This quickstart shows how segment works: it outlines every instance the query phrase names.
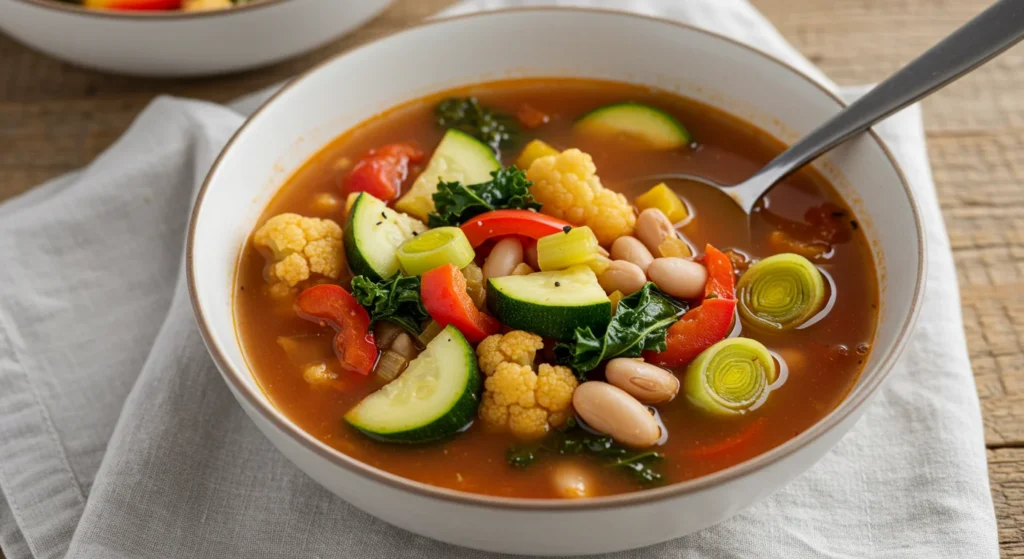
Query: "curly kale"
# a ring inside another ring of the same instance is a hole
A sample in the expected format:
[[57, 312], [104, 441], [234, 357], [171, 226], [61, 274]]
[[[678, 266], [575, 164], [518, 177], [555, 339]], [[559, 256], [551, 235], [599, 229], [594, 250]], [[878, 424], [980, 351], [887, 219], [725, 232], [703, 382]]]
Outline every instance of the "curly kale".
[[532, 183], [526, 179], [525, 172], [513, 166], [491, 172], [492, 180], [474, 185], [465, 185], [460, 182], [450, 182], [440, 181], [433, 197], [435, 209], [428, 217], [429, 227], [457, 226], [480, 214], [498, 209], [528, 209], [539, 210], [541, 205], [535, 201], [529, 190]]
[[390, 279], [379, 282], [375, 282], [364, 276], [356, 276], [352, 281], [352, 294], [369, 313], [371, 318], [371, 324], [381, 320], [389, 321], [416, 335], [422, 332], [422, 326], [430, 317], [421, 301], [420, 290], [421, 285], [419, 276], [404, 276], [397, 274]]
[[577, 426], [574, 421], [572, 423], [562, 430], [555, 433], [543, 444], [510, 447], [506, 453], [506, 460], [510, 466], [520, 469], [527, 468], [547, 455], [580, 455], [599, 462], [605, 467], [618, 470], [629, 476], [642, 485], [651, 485], [659, 483], [664, 479], [657, 466], [663, 459], [663, 455], [655, 451], [637, 451], [615, 443], [609, 436], [593, 436]]
[[509, 115], [482, 106], [476, 98], [472, 97], [462, 98], [454, 97], [443, 100], [435, 109], [435, 116], [437, 124], [441, 127], [447, 129], [456, 129], [474, 137], [486, 144], [499, 156], [501, 148], [509, 148], [518, 143], [519, 135], [519, 130], [513, 118]]
[[617, 357], [639, 357], [644, 350], [662, 351], [666, 349], [666, 331], [686, 310], [686, 306], [662, 293], [649, 281], [642, 289], [620, 300], [615, 314], [605, 332], [595, 334], [589, 327], [576, 329], [574, 342], [560, 343], [554, 348], [560, 362], [570, 366], [581, 375], [597, 367], [601, 362]]

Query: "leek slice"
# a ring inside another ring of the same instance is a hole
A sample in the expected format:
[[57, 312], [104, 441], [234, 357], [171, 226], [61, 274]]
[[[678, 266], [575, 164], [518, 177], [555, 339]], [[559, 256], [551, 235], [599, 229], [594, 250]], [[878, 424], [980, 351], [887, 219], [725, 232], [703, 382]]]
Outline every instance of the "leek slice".
[[794, 253], [784, 253], [765, 258], [750, 267], [739, 280], [737, 287], [737, 296], [741, 317], [751, 324], [779, 330], [788, 330], [799, 326], [815, 315], [822, 307], [826, 297], [824, 282], [821, 274], [807, 258]]
[[764, 401], [778, 375], [773, 356], [766, 347], [759, 342], [746, 338], [729, 338], [715, 344], [703, 352], [688, 366], [683, 383], [688, 399], [703, 410], [718, 415], [728, 416], [741, 414], [757, 407]]
[[440, 266], [450, 263], [461, 269], [474, 260], [475, 252], [461, 229], [457, 227], [439, 227], [424, 232], [404, 242], [397, 250], [396, 255], [404, 273], [411, 276], [420, 275]]
[[541, 271], [552, 271], [563, 270], [576, 265], [586, 264], [599, 254], [599, 243], [593, 231], [587, 226], [568, 228], [563, 232], [554, 233], [540, 238], [537, 243], [538, 263]]

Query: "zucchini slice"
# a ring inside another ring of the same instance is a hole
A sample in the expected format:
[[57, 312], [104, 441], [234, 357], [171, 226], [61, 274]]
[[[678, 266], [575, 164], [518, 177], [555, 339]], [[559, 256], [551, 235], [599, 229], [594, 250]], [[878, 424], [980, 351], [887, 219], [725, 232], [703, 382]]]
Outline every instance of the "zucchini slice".
[[365, 398], [343, 417], [347, 423], [372, 438], [388, 442], [405, 443], [419, 443], [433, 441], [450, 436], [468, 427], [474, 419], [478, 405], [481, 380], [473, 347], [455, 327], [449, 325], [434, 338], [399, 377]]
[[522, 329], [542, 336], [559, 340], [572, 340], [577, 327], [590, 327], [592, 332], [599, 335], [605, 331], [611, 319], [611, 301], [599, 284], [595, 273], [588, 266], [578, 265], [560, 271], [542, 272], [521, 276], [509, 276], [489, 279], [487, 290], [487, 306], [491, 313], [501, 322], [514, 329]]
[[643, 104], [631, 102], [624, 102], [600, 107], [586, 114], [575, 123], [574, 130], [588, 135], [623, 136], [637, 139], [655, 149], [666, 150], [681, 148], [690, 144], [692, 137], [688, 130], [675, 118], [662, 110]]
[[435, 210], [432, 195], [436, 192], [438, 181], [452, 182], [457, 181], [466, 185], [483, 183], [491, 179], [490, 173], [502, 167], [490, 147], [471, 136], [455, 129], [449, 129], [433, 153], [426, 167], [420, 174], [408, 191], [395, 204], [395, 208], [426, 222], [428, 214]]
[[356, 275], [364, 275], [375, 281], [381, 281], [394, 275], [399, 269], [399, 262], [396, 254], [397, 248], [410, 238], [425, 231], [426, 227], [421, 222], [390, 208], [382, 201], [363, 191], [354, 201], [345, 224], [343, 242], [349, 266]]

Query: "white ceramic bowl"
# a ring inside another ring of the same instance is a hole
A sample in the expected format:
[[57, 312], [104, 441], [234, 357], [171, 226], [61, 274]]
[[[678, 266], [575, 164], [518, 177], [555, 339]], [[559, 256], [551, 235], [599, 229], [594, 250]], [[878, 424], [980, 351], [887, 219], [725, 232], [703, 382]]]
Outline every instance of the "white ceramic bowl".
[[29, 46], [53, 56], [81, 66], [124, 74], [167, 77], [198, 76], [236, 71], [269, 64], [309, 51], [334, 39], [362, 24], [382, 11], [391, 0], [268, 0], [225, 10], [194, 12], [140, 12], [92, 10], [51, 0], [0, 0], [0, 29]]
[[188, 277], [198, 323], [215, 362], [243, 408], [270, 440], [301, 469], [336, 494], [373, 515], [418, 534], [478, 549], [525, 554], [558, 555], [606, 552], [642, 546], [682, 536], [721, 521], [771, 494], [819, 460], [855, 423], [905, 343], [920, 301], [924, 268], [923, 237], [913, 198], [896, 164], [875, 135], [865, 135], [836, 150], [818, 165], [855, 209], [876, 252], [882, 298], [877, 336], [861, 379], [846, 400], [828, 416], [796, 438], [750, 461], [699, 479], [643, 492], [578, 501], [495, 498], [437, 488], [394, 476], [347, 457], [301, 431], [266, 400], [253, 379], [235, 334], [232, 301], [233, 280], [240, 250], [266, 203], [292, 172], [331, 139], [390, 106], [445, 88], [499, 78], [553, 76], [608, 78], [661, 87], [721, 107], [786, 140], [793, 140], [842, 108], [839, 99], [786, 65], [726, 38], [667, 21], [601, 11], [542, 9], [505, 11], [428, 23], [332, 59], [289, 85], [249, 120], [227, 147], [210, 174], [198, 200], [189, 233]]

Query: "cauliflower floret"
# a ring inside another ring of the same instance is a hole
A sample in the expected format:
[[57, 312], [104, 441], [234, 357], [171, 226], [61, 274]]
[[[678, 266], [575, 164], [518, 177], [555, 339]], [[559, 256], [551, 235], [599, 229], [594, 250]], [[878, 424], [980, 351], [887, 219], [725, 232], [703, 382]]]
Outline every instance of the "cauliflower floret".
[[485, 338], [478, 346], [477, 350], [480, 368], [487, 377], [494, 374], [501, 363], [511, 362], [531, 368], [537, 352], [544, 347], [541, 336], [520, 330], [516, 330], [503, 335], [497, 334]]
[[492, 393], [496, 405], [510, 406], [515, 404], [524, 407], [533, 407], [537, 404], [535, 392], [537, 385], [538, 377], [529, 366], [525, 366], [510, 362], [506, 362], [499, 365], [493, 375], [485, 380], [485, 390]]
[[542, 363], [539, 367], [536, 391], [537, 403], [552, 412], [559, 412], [567, 410], [571, 406], [573, 394], [578, 384], [576, 377], [569, 368], [562, 366], [554, 366]]
[[321, 362], [307, 365], [303, 370], [303, 377], [306, 382], [315, 386], [322, 386], [330, 384], [337, 379], [337, 375], [329, 370], [326, 364]]
[[544, 346], [540, 337], [524, 331], [514, 331], [504, 335], [493, 335], [485, 339], [477, 348], [481, 367], [487, 376], [479, 414], [484, 423], [497, 428], [504, 429], [519, 437], [528, 439], [542, 436], [552, 428], [564, 424], [572, 414], [572, 395], [579, 382], [567, 367], [541, 364], [538, 372], [534, 372], [532, 365], [537, 351]]
[[546, 434], [550, 428], [549, 423], [549, 414], [545, 409], [538, 407], [524, 407], [517, 405], [511, 405], [509, 409], [508, 429], [515, 435], [522, 438], [527, 439], [539, 438]]
[[332, 279], [337, 279], [345, 265], [342, 247], [342, 231], [340, 226], [330, 219], [312, 218], [292, 213], [284, 213], [273, 217], [257, 230], [254, 236], [255, 245], [267, 249], [271, 252], [271, 260], [269, 271], [269, 279], [273, 285], [281, 283], [291, 287], [310, 278], [311, 274], [320, 274]]
[[559, 154], [542, 157], [534, 160], [527, 172], [527, 178], [534, 183], [530, 190], [536, 200], [542, 204], [541, 212], [568, 221], [574, 225], [590, 227], [601, 244], [608, 245], [621, 236], [632, 234], [636, 220], [633, 207], [623, 195], [604, 188], [596, 172], [596, 167], [590, 155], [577, 149], [569, 149]]

